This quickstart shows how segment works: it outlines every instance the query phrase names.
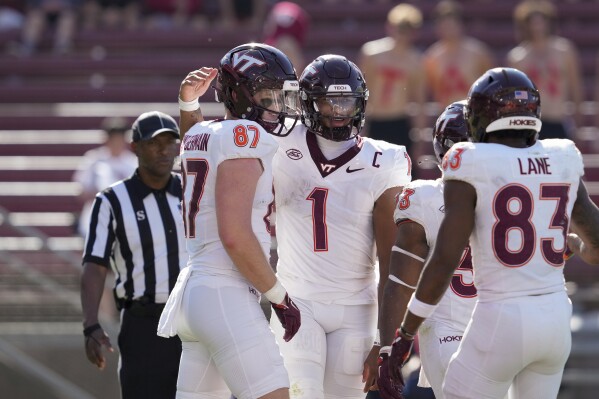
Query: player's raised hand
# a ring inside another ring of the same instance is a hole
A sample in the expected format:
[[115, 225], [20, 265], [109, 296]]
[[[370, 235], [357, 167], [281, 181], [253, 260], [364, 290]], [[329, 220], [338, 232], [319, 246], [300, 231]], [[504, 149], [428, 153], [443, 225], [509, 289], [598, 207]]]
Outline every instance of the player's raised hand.
[[193, 101], [205, 94], [209, 88], [212, 81], [217, 75], [217, 69], [209, 67], [202, 67], [189, 73], [182, 82], [179, 91], [179, 97], [181, 100], [186, 102]]

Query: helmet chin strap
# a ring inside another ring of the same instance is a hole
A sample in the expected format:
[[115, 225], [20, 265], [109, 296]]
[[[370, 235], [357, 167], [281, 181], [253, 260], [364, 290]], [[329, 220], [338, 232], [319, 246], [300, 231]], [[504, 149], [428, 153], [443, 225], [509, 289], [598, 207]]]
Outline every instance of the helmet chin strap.
[[356, 144], [356, 138], [348, 140], [342, 141], [337, 141], [329, 140], [317, 134], [315, 134], [317, 141], [319, 147], [324, 156], [329, 160], [334, 159], [341, 155], [351, 148]]

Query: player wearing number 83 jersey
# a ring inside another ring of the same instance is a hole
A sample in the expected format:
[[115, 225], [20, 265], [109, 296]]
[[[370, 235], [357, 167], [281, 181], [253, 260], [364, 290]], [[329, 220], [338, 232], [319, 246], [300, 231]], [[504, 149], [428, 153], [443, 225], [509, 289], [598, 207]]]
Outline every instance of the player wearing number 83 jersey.
[[[541, 125], [540, 95], [534, 84], [523, 72], [510, 68], [495, 68], [486, 72], [471, 87], [464, 112], [473, 143], [456, 143], [445, 156], [442, 165], [443, 171], [445, 212], [433, 252], [427, 261], [391, 351], [390, 358], [404, 359], [409, 349], [407, 343], [424, 320], [430, 316], [450, 281], [460, 255], [460, 248], [468, 242], [471, 248], [475, 282], [479, 298], [458, 350], [451, 360], [444, 379], [443, 392], [447, 399], [464, 398], [476, 399], [502, 397], [509, 391], [510, 397], [541, 399], [557, 396], [565, 363], [571, 350], [570, 322], [572, 306], [565, 289], [563, 269], [566, 243], [585, 260], [596, 263], [599, 244], [599, 211], [590, 199], [582, 180], [583, 166], [581, 154], [570, 140], [537, 140]], [[402, 363], [389, 361], [392, 377]], [[568, 234], [570, 228], [575, 234]]]
[[570, 140], [545, 139], [527, 148], [513, 148], [498, 144], [480, 143], [459, 143], [452, 148], [443, 162], [444, 180], [459, 180], [471, 184], [477, 192], [476, 217], [476, 226], [470, 238], [475, 270], [475, 281], [481, 302], [531, 295], [540, 295], [564, 290], [563, 257], [569, 220], [575, 200], [580, 178], [584, 174], [581, 154]]

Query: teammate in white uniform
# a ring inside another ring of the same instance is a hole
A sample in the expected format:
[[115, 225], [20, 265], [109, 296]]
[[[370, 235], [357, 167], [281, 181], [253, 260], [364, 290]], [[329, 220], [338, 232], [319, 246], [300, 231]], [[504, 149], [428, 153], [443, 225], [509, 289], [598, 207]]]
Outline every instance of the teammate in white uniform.
[[[389, 273], [390, 277], [385, 288], [380, 314], [381, 323], [381, 367], [385, 367], [395, 332], [402, 320], [410, 297], [414, 290], [429, 252], [435, 246], [438, 230], [444, 213], [443, 192], [443, 182], [441, 178], [435, 180], [416, 180], [405, 186], [398, 200], [394, 215], [395, 222], [398, 226], [396, 239], [392, 254]], [[427, 320], [419, 331], [420, 355], [422, 365], [420, 373], [419, 386], [426, 387], [432, 386], [436, 398], [443, 399], [442, 383], [451, 356], [456, 352], [472, 313], [477, 298], [476, 289], [473, 283], [472, 264], [469, 246], [464, 251], [458, 267], [434, 314]], [[433, 131], [433, 146], [436, 157], [440, 163], [444, 155], [454, 143], [469, 140], [467, 124], [463, 114], [464, 101], [454, 103], [448, 106], [436, 121]], [[382, 397], [387, 399], [387, 389], [388, 381], [381, 381], [380, 375], [377, 381]]]
[[599, 210], [592, 202], [581, 179], [583, 172], [582, 157], [573, 142], [563, 139], [536, 141], [541, 127], [539, 91], [523, 72], [509, 68], [496, 68], [486, 72], [471, 87], [465, 112], [473, 142], [455, 144], [443, 160], [445, 214], [431, 258], [427, 261], [416, 291], [412, 297], [389, 359], [389, 372], [397, 379], [402, 363], [408, 355], [412, 340], [424, 318], [432, 314], [451, 280], [465, 245], [470, 242], [479, 299], [457, 353], [450, 362], [443, 386], [445, 398], [501, 398], [509, 391], [509, 398], [556, 398], [564, 366], [571, 348], [570, 316], [571, 304], [565, 290], [563, 268], [569, 227], [578, 235], [568, 239], [587, 262], [599, 263]]
[[280, 146], [273, 163], [278, 251], [277, 275], [296, 302], [302, 313], [302, 326], [293, 342], [284, 343], [282, 330], [277, 322], [270, 319], [290, 377], [292, 398], [320, 399], [325, 398], [364, 398], [363, 390], [374, 385], [378, 347], [373, 348], [377, 323], [377, 287], [375, 277], [376, 249], [378, 245], [381, 282], [385, 282], [388, 272], [388, 260], [396, 228], [392, 221], [394, 198], [411, 178], [410, 159], [404, 147], [358, 136], [364, 122], [364, 113], [368, 91], [362, 74], [356, 65], [342, 56], [326, 55], [318, 58], [306, 67], [300, 78], [300, 92], [304, 125], [295, 128], [292, 134], [278, 141]]
[[[215, 87], [218, 99], [225, 103], [226, 119], [197, 123], [182, 137], [181, 158], [183, 177], [183, 215], [190, 259], [188, 266], [181, 274], [162, 315], [158, 330], [160, 336], [180, 335], [183, 345], [177, 389], [177, 399], [221, 398], [229, 399], [229, 390], [239, 399], [288, 399], [289, 380], [278, 347], [259, 303], [259, 293], [263, 293], [272, 304], [285, 332], [285, 340], [290, 340], [301, 326], [299, 311], [277, 279], [267, 259], [270, 246], [270, 236], [264, 219], [273, 200], [271, 163], [278, 146], [272, 134], [287, 134], [284, 124], [288, 116], [299, 117], [298, 84], [293, 66], [284, 54], [272, 47], [259, 44], [247, 44], [232, 49], [221, 60]], [[198, 86], [199, 72], [193, 71], [184, 81], [180, 94], [191, 92]], [[190, 112], [190, 102], [181, 101], [182, 112]], [[209, 70], [208, 75], [213, 78], [215, 74]]]

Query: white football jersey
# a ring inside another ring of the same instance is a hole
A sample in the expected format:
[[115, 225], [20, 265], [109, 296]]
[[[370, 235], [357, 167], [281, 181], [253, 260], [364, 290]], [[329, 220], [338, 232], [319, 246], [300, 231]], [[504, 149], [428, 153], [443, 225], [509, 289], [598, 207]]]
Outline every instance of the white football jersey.
[[526, 148], [514, 148], [499, 144], [481, 143], [460, 143], [453, 146], [443, 160], [444, 180], [460, 180], [471, 184], [476, 190], [475, 226], [470, 238], [475, 275], [475, 281], [480, 301], [550, 293], [564, 290], [563, 257], [571, 212], [576, 199], [580, 179], [584, 174], [581, 154], [572, 141], [563, 139], [538, 140], [533, 146]]
[[[427, 243], [431, 251], [436, 242], [438, 232], [444, 213], [443, 183], [441, 179], [435, 180], [416, 180], [405, 186], [398, 200], [394, 215], [396, 223], [403, 219], [409, 219], [421, 225], [425, 232]], [[455, 330], [464, 331], [470, 319], [477, 297], [477, 292], [473, 282], [472, 260], [469, 246], [464, 251], [460, 263], [453, 276], [449, 287], [442, 298], [437, 308], [431, 317], [427, 321], [439, 322]]]
[[290, 136], [279, 140], [279, 148], [273, 162], [276, 209], [276, 221], [279, 261], [277, 271], [279, 277], [291, 296], [307, 299], [342, 304], [362, 304], [376, 302], [376, 290], [374, 266], [376, 255], [373, 227], [373, 209], [375, 202], [383, 192], [392, 187], [403, 186], [411, 180], [411, 161], [404, 147], [381, 141], [358, 137], [355, 146], [333, 160], [327, 160], [319, 149], [315, 135], [308, 132], [304, 125], [295, 128]]
[[194, 270], [199, 270], [206, 274], [217, 275], [242, 276], [226, 252], [219, 238], [216, 215], [215, 193], [217, 170], [220, 163], [228, 159], [251, 158], [259, 159], [264, 170], [258, 181], [253, 203], [252, 218], [252, 228], [267, 255], [269, 251], [271, 239], [266, 219], [270, 204], [273, 202], [272, 183], [272, 159], [278, 146], [274, 138], [255, 122], [241, 119], [207, 121], [196, 124], [187, 132], [181, 144], [181, 162], [183, 174], [183, 216], [187, 240], [187, 247], [190, 258], [189, 263]]

